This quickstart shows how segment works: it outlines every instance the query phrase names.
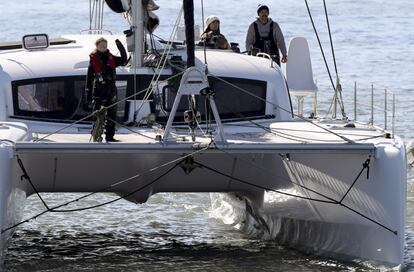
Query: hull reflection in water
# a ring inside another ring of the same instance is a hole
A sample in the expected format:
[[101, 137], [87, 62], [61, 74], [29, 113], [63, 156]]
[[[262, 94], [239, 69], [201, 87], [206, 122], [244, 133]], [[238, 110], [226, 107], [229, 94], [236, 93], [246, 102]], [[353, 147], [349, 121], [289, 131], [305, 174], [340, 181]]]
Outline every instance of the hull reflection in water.
[[[17, 229], [9, 248], [5, 263], [5, 271], [60, 271], [64, 272], [75, 271], [186, 271], [217, 271], [217, 266], [223, 271], [275, 271], [275, 263], [280, 271], [345, 271], [355, 269], [359, 271], [372, 271], [372, 267], [362, 264], [342, 262], [321, 257], [316, 258], [278, 245], [272, 241], [260, 240], [252, 240], [230, 227], [213, 218], [215, 210], [210, 210], [210, 200], [208, 194], [169, 193], [156, 195], [143, 205], [135, 205], [124, 201], [92, 211], [85, 211], [73, 214], [57, 215], [46, 215]], [[25, 216], [29, 216], [44, 209], [43, 204], [33, 195], [28, 200]], [[43, 194], [50, 204], [58, 204], [64, 199], [74, 199], [80, 194]], [[85, 203], [91, 204], [105, 200], [113, 200], [116, 196], [108, 194], [100, 194]]]

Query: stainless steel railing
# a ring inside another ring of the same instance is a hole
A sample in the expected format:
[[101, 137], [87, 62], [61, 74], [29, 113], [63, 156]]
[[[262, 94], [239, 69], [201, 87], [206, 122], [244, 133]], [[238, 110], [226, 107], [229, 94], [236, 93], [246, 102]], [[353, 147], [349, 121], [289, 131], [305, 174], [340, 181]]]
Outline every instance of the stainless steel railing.
[[[396, 110], [396, 97], [394, 93], [389, 91], [386, 87], [384, 90], [384, 94], [383, 105], [379, 106], [375, 104], [375, 91], [374, 84], [371, 84], [371, 89], [370, 105], [358, 102], [358, 91], [357, 84], [355, 81], [354, 86], [354, 121], [358, 121], [358, 106], [370, 107], [370, 117], [368, 123], [373, 126], [375, 122], [375, 114], [377, 109], [379, 113], [384, 113], [383, 119], [384, 117], [384, 130], [388, 130], [388, 117], [391, 111], [391, 126], [392, 136], [393, 136], [395, 132]], [[390, 111], [389, 106], [389, 95], [392, 95], [392, 106]]]

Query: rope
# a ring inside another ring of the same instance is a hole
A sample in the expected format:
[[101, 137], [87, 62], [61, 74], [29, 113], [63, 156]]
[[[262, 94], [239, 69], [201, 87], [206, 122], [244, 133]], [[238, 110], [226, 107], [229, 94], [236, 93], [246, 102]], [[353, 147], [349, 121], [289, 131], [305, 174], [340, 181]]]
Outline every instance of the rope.
[[[318, 42], [324, 61], [329, 77], [332, 87], [335, 93], [334, 94], [335, 99], [337, 99], [337, 94], [339, 82], [338, 74], [336, 72], [337, 76], [337, 84], [335, 85], [333, 81], [331, 73], [328, 65], [322, 45], [315, 25], [313, 19], [307, 0], [305, 0], [305, 2], [311, 23]], [[333, 45], [332, 41], [330, 28], [325, 1], [324, 0], [325, 11], [325, 15], [328, 25], [329, 34], [331, 42], [331, 47], [333, 51]], [[341, 107], [341, 111], [344, 118], [346, 117], [343, 103], [342, 98], [342, 94], [340, 94], [340, 98], [338, 99], [340, 107]], [[334, 55], [335, 71], [337, 72], [335, 56]], [[328, 113], [330, 110], [333, 102], [331, 102], [331, 105]]]
[[[173, 37], [177, 31], [179, 25], [181, 20], [181, 17], [183, 12], [183, 8], [182, 6], [178, 15], [169, 39], [165, 48], [164, 49], [163, 53], [162, 53], [160, 61], [155, 69], [160, 72], [158, 74], [154, 73], [146, 93], [145, 94], [143, 100], [143, 102], [147, 101], [152, 93], [153, 93], [153, 89], [151, 88], [152, 84], [157, 84], [161, 76], [161, 74], [165, 67], [168, 59], [167, 55], [168, 56], [172, 47], [173, 43]], [[142, 103], [138, 109], [136, 111], [136, 115], [138, 114], [142, 107], [144, 103]]]
[[129, 127], [122, 124], [117, 121], [116, 121], [111, 118], [107, 116], [106, 118], [110, 121], [111, 121], [117, 125], [126, 129], [136, 134], [146, 138], [154, 140], [154, 138], [146, 135], [142, 133], [136, 131], [130, 128]]
[[[208, 73], [208, 75], [229, 85], [249, 95], [273, 106], [274, 107], [293, 115], [293, 116], [298, 118], [315, 126], [331, 134], [332, 134], [349, 143], [355, 143], [354, 141], [343, 136], [330, 130], [307, 119], [302, 116], [300, 116], [296, 114], [290, 110], [286, 109], [285, 108], [275, 104], [274, 103], [254, 94], [249, 91], [242, 88], [217, 76], [213, 75], [215, 74]], [[177, 66], [173, 66], [177, 69], [183, 71], [183, 69]]]
[[[48, 212], [71, 212], [87, 210], [104, 206], [116, 202], [142, 190], [154, 183], [169, 173], [185, 159], [203, 151], [209, 148], [213, 145], [217, 148], [213, 140], [207, 146], [192, 153], [181, 157], [154, 168], [147, 170], [147, 172], [155, 171], [160, 168], [173, 163], [176, 162], [176, 164], [162, 175], [150, 182], [116, 199], [99, 204], [82, 208], [63, 210], [58, 210], [59, 208], [88, 197], [99, 192], [104, 192], [121, 184], [145, 174], [145, 172], [131, 177], [119, 182], [113, 184], [99, 191], [94, 192], [52, 208], [49, 208], [38, 192], [27, 173], [22, 162], [18, 156], [19, 165], [24, 173], [22, 177], [26, 178], [30, 183], [32, 187], [45, 206], [47, 210], [40, 213], [30, 218], [20, 222], [10, 227], [3, 229], [1, 233], [5, 232], [40, 216]], [[347, 205], [343, 204], [343, 201], [354, 186], [364, 171], [367, 170], [367, 179], [369, 179], [369, 165], [371, 156], [369, 156], [363, 164], [363, 167], [347, 191], [343, 196], [340, 201], [338, 201], [330, 197], [299, 184], [289, 180], [292, 183], [299, 186], [304, 189], [316, 194], [327, 199], [328, 200], [319, 199], [297, 195], [284, 192], [263, 186], [255, 184], [251, 182], [237, 178], [198, 162], [194, 161], [194, 163], [201, 167], [239, 182], [245, 184], [261, 189], [274, 192], [280, 194], [306, 200], [323, 203], [339, 205], [372, 222], [398, 236], [398, 232], [371, 218], [352, 208]], [[249, 163], [254, 166], [256, 164]], [[227, 154], [224, 150], [223, 152]]]
[[[97, 111], [94, 111], [88, 115], [63, 127], [52, 132], [38, 139], [33, 140], [36, 142], [37, 142], [45, 139], [64, 130], [73, 126], [85, 120], [94, 116], [99, 110], [95, 110]], [[110, 105], [105, 107], [107, 110], [117, 105], [118, 104], [123, 102], [129, 99], [146, 91], [149, 88], [146, 88], [139, 92], [129, 96], [121, 100]]]
[[340, 201], [334, 200], [334, 203], [332, 203], [343, 207], [364, 218], [385, 229], [389, 231], [395, 235], [398, 235], [398, 232], [388, 227], [384, 224], [380, 223], [380, 222], [375, 220], [343, 203], [343, 201], [350, 191], [354, 186], [357, 181], [358, 180], [365, 169], [367, 170], [367, 180], [369, 177], [369, 164], [371, 156], [369, 156], [367, 160], [363, 163], [363, 167], [362, 169], [354, 180], [350, 187], [349, 187], [347, 191], [343, 196]]
[[[255, 126], [253, 127], [256, 127], [263, 130], [268, 133], [272, 134], [279, 137], [294, 141], [302, 143], [307, 143], [307, 141], [301, 140], [300, 141], [300, 137], [299, 137], [278, 131], [262, 125], [252, 120], [246, 118], [242, 113], [238, 113], [231, 111], [233, 114], [237, 115], [242, 118], [246, 121], [249, 122]], [[225, 105], [219, 104], [222, 106], [227, 109], [230, 109], [225, 106]]]
[[333, 58], [335, 72], [338, 78], [338, 73], [336, 61], [335, 52], [334, 50], [332, 37], [331, 32], [330, 26], [328, 13], [327, 12], [327, 8], [325, 0], [323, 0], [324, 7], [326, 20], [328, 29], [329, 38], [330, 40], [331, 50]]
[[[102, 31], [104, 18], [104, 4], [105, 4], [104, 0], [89, 0], [89, 33], [91, 34], [93, 29], [96, 34], [96, 32], [101, 35]], [[91, 27], [94, 22], [94, 28]]]
[[18, 155], [16, 155], [18, 163], [23, 173], [23, 174], [20, 179], [22, 180], [25, 179], [29, 182], [32, 188], [39, 198], [48, 211], [50, 211], [50, 209], [46, 203], [43, 199], [38, 191], [31, 180], [31, 179], [26, 170], [22, 161]]
[[330, 200], [317, 199], [293, 194], [277, 190], [267, 187], [255, 184], [251, 182], [237, 178], [235, 177], [220, 171], [201, 163], [194, 161], [194, 163], [201, 167], [206, 169], [223, 176], [227, 177], [231, 179], [247, 185], [248, 185], [261, 189], [268, 191], [270, 191], [284, 195], [298, 198], [308, 200], [325, 203], [336, 203]]
[[[326, 139], [324, 140], [313, 138], [301, 136], [299, 136], [292, 134], [280, 132], [283, 131], [293, 131], [308, 132], [316, 134], [331, 134], [324, 131], [300, 130], [298, 129], [279, 128], [275, 129], [270, 129], [276, 133], [283, 134], [288, 136], [292, 138], [292, 140], [296, 140], [293, 138], [295, 138], [300, 142], [307, 143], [310, 141], [323, 142], [338, 143], [338, 140], [330, 140]], [[386, 136], [386, 133], [378, 134], [380, 135], [369, 136], [357, 134], [349, 133], [343, 133], [343, 135], [352, 136], [367, 136], [362, 138], [358, 138], [353, 141], [357, 142], [364, 141], [377, 138], [381, 138]], [[257, 127], [257, 125], [249, 126], [251, 125], [235, 124], [223, 124], [223, 126], [231, 126], [242, 127], [253, 128]]]
[[[120, 185], [135, 179], [148, 173], [150, 173], [159, 169], [175, 163], [177, 164], [172, 168], [174, 168], [187, 158], [203, 152], [204, 151], [214, 146], [214, 142], [210, 142], [209, 144], [204, 147], [197, 150], [189, 154], [181, 156], [179, 158], [172, 160], [160, 165], [146, 170], [142, 172], [135, 175], [112, 184], [99, 190], [89, 193], [81, 197], [75, 199], [56, 206], [51, 208], [48, 207], [39, 194], [37, 195], [42, 201], [47, 209], [47, 210], [39, 213], [29, 218], [22, 221], [11, 226], [1, 230], [1, 234], [9, 230], [13, 229], [38, 217], [48, 212], [71, 212], [76, 210], [75, 209], [69, 210], [56, 210], [60, 208], [71, 204], [87, 198], [98, 193], [102, 193], [114, 188]], [[87, 209], [99, 207], [104, 205], [98, 204], [93, 207], [92, 206]], [[135, 190], [134, 194], [135, 193], [150, 185], [147, 184], [145, 187]], [[116, 201], [109, 201], [105, 205], [111, 204]], [[163, 176], [163, 175], [154, 181], [153, 180], [151, 184], [155, 182]], [[37, 191], [35, 186], [31, 183], [36, 193]], [[26, 174], [30, 182], [31, 182], [27, 172], [24, 171]], [[122, 197], [125, 197], [129, 196], [130, 192]], [[170, 169], [168, 172], [173, 171]], [[85, 210], [86, 208], [81, 208]], [[77, 210], [81, 209], [76, 209]]]
[[[204, 33], [205, 25], [205, 21], [204, 4], [204, 0], [201, 0], [202, 17], [202, 30]], [[206, 73], [208, 73], [208, 71], [207, 66], [208, 66], [207, 62], [206, 45], [206, 41], [204, 41], [203, 46], [204, 62], [206, 69]]]
[[122, 199], [125, 199], [130, 196], [144, 189], [158, 181], [162, 178], [168, 174], [177, 167], [180, 163], [175, 164], [175, 165], [165, 172], [158, 177], [146, 184], [134, 190], [115, 199], [109, 201], [94, 205], [86, 207], [73, 209], [61, 210], [54, 209], [53, 212], [60, 213], [83, 211], [105, 206], [116, 202]]
[[92, 13], [93, 15], [92, 6], [92, 0], [89, 0], [89, 30], [93, 29], [92, 28]]
[[[327, 199], [336, 204], [337, 202], [336, 200], [330, 197], [316, 191], [298, 183], [284, 177], [280, 175], [276, 175], [276, 177], [288, 182], [308, 191], [316, 194], [317, 195]], [[230, 153], [220, 148], [216, 149], [227, 155], [233, 159], [238, 159], [256, 168], [261, 171], [269, 173], [273, 175], [275, 174], [266, 168], [262, 167], [251, 161], [240, 157], [240, 158], [234, 156]]]
[[[330, 197], [316, 191], [300, 184], [289, 179], [284, 178], [283, 176], [277, 175], [276, 176], [301, 188], [313, 193], [317, 195], [325, 198], [332, 202], [329, 204], [336, 204], [348, 209], [353, 212], [370, 221], [391, 232], [396, 235], [399, 233], [382, 224], [370, 218], [350, 207], [342, 203], [343, 200], [352, 188], [364, 170], [367, 169], [367, 180], [369, 177], [369, 164], [371, 156], [369, 156], [367, 160], [363, 164], [363, 168], [357, 176], [354, 181], [352, 185], [345, 194], [345, 196], [341, 198], [341, 201], [338, 201]], [[262, 171], [270, 173], [270, 171], [266, 168], [261, 167], [261, 166], [254, 163], [252, 161], [241, 158], [238, 159]], [[226, 151], [222, 149], [217, 147], [217, 149], [227, 155], [233, 159], [236, 157]], [[273, 191], [275, 190], [270, 190]]]
[[333, 88], [335, 91], [335, 87], [330, 71], [329, 66], [328, 66], [324, 51], [320, 40], [319, 35], [316, 29], [311, 12], [308, 4], [307, 0], [305, 0], [305, 2], [311, 23], [319, 45], [319, 47], [321, 51], [328, 74]]
[[339, 202], [341, 204], [351, 190], [354, 186], [356, 182], [357, 182], [359, 178], [365, 170], [366, 168], [367, 170], [367, 179], [369, 179], [369, 165], [371, 157], [371, 155], [370, 155], [363, 164], [363, 167], [351, 185], [348, 189], [346, 193], [343, 196]]
[[266, 103], [270, 104], [276, 108], [278, 108], [281, 110], [293, 115], [301, 120], [312, 124], [317, 127], [330, 133], [336, 136], [349, 143], [354, 143], [354, 141], [343, 136], [330, 130], [307, 119], [302, 116], [300, 116], [291, 111], [284, 108], [269, 101], [250, 92], [240, 87], [225, 80], [210, 73], [209, 74], [209, 75], [235, 88], [240, 90], [245, 93], [262, 101]]
[[[314, 191], [303, 186], [301, 187], [306, 189], [319, 195], [327, 199], [327, 200], [312, 198], [288, 193], [277, 190], [263, 186], [255, 184], [251, 182], [237, 178], [233, 176], [220, 171], [206, 165], [198, 162], [194, 162], [194, 163], [204, 168], [220, 175], [224, 176], [241, 183], [257, 188], [265, 190], [274, 192], [280, 194], [315, 202], [339, 205], [370, 221], [375, 224], [387, 230], [396, 235], [398, 235], [398, 232], [371, 218], [354, 209], [343, 203], [332, 198], [320, 193]], [[365, 164], [370, 161], [367, 160], [364, 164], [362, 172], [367, 168]], [[350, 188], [355, 184], [356, 180], [358, 180], [360, 175], [358, 175], [353, 184]]]
[[163, 177], [168, 174], [174, 169], [175, 169], [178, 164], [175, 165], [160, 176], [156, 178], [150, 182], [146, 184], [127, 194], [112, 200], [99, 204], [82, 208], [66, 210], [56, 210], [59, 208], [68, 205], [66, 203], [46, 210], [37, 214], [36, 215], [29, 218], [11, 226], [1, 230], [1, 235], [5, 232], [15, 228], [21, 225], [39, 217], [44, 214], [48, 212], [56, 213], [71, 212], [88, 210], [108, 205], [118, 201], [140, 191], [153, 184]]
[[101, 33], [102, 33], [104, 18], [104, 6], [105, 2], [106, 1], [102, 0], [102, 8], [100, 12], [101, 12], [101, 18], [100, 27]]
[[100, 106], [102, 107], [97, 111], [96, 111], [94, 115], [95, 121], [93, 125], [92, 133], [91, 137], [94, 143], [95, 142], [102, 142], [103, 138], [102, 139], [102, 135], [104, 131], [105, 119], [107, 114], [107, 110], [104, 106]]
[[[51, 136], [71, 127], [85, 120], [94, 116], [98, 111], [99, 110], [96, 110], [88, 115], [63, 127], [52, 132], [38, 139], [35, 139], [34, 142], [37, 142], [45, 139]], [[148, 87], [144, 89], [125, 98], [105, 107], [107, 110], [125, 101], [143, 93], [150, 89], [150, 87]], [[180, 72], [166, 79], [167, 80], [169, 80], [179, 76], [183, 74], [185, 72]]]
[[339, 203], [339, 205], [353, 212], [377, 225], [389, 231], [395, 235], [398, 235], [398, 232], [392, 229], [377, 221], [371, 218], [352, 208], [348, 206], [341, 203]]

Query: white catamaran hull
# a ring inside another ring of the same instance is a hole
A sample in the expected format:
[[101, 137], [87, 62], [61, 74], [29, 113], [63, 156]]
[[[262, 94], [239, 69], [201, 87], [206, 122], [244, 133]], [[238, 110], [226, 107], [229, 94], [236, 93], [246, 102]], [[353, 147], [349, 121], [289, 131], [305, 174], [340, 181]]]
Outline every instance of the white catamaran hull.
[[402, 263], [404, 254], [404, 233], [406, 186], [405, 168], [403, 167], [405, 159], [400, 147], [389, 147], [377, 151], [376, 156], [371, 159], [369, 170], [369, 180], [365, 169], [353, 187], [352, 185], [366, 160], [366, 155], [326, 155], [314, 156], [300, 155], [292, 156], [286, 168], [291, 179], [317, 193], [313, 193], [297, 185], [282, 192], [296, 194], [319, 199], [327, 199], [319, 195], [324, 195], [338, 202], [345, 196], [341, 203], [324, 203], [286, 196], [273, 192], [265, 192], [263, 204], [258, 208], [255, 203], [237, 194], [213, 194], [213, 204], [215, 214], [229, 224], [235, 225], [252, 237], [273, 240], [293, 248], [322, 255], [351, 260], [370, 260], [377, 264], [395, 266]]
[[[0, 250], [4, 257], [8, 239], [21, 219], [25, 197], [40, 192], [113, 192], [132, 202], [145, 203], [151, 195], [161, 192], [197, 192], [226, 193], [213, 196], [213, 205], [224, 213], [223, 220], [227, 223], [232, 217], [235, 224], [252, 236], [269, 238], [296, 248], [332, 256], [346, 256], [357, 259], [366, 259], [394, 266], [403, 263], [406, 174], [405, 148], [401, 140], [392, 133], [369, 124], [347, 121], [344, 111], [342, 120], [336, 120], [336, 99], [333, 121], [318, 118], [316, 103], [311, 118], [303, 118], [303, 96], [316, 93], [308, 45], [305, 38], [294, 38], [290, 43], [285, 75], [268, 54], [258, 54], [265, 58], [239, 53], [237, 46], [225, 50], [207, 49], [205, 44], [192, 51], [191, 42], [181, 45], [168, 43], [162, 53], [163, 45], [144, 42], [144, 27], [142, 15], [155, 7], [134, 0], [127, 15], [130, 20], [132, 33], [128, 37], [105, 35], [111, 52], [117, 52], [117, 38], [133, 51], [128, 67], [117, 69], [117, 77], [111, 79], [117, 88], [118, 101], [102, 110], [92, 112], [90, 92], [85, 92], [85, 76], [91, 68], [88, 56], [94, 48], [95, 41], [103, 35], [70, 35], [39, 48], [22, 49], [28, 44], [14, 44], [12, 48], [3, 47], [0, 59], [0, 120], [13, 122], [0, 124], [0, 226], [2, 230]], [[102, 132], [99, 125], [104, 123], [105, 111], [116, 106], [117, 138], [121, 143], [91, 143], [90, 131], [94, 119], [94, 138], [99, 141]], [[68, 200], [62, 199], [61, 206], [49, 207], [45, 201], [45, 212], [74, 211]], [[299, 116], [294, 116], [290, 96], [297, 96], [299, 103]], [[184, 1], [187, 21], [191, 21], [191, 1]], [[48, 40], [47, 35], [30, 35], [33, 40]], [[96, 70], [95, 83], [101, 81]]]
[[[276, 145], [268, 145], [230, 144], [214, 149], [206, 145], [195, 146], [190, 143], [164, 145], [160, 143], [146, 144], [82, 144], [27, 142], [3, 143], [1, 150], [1, 226], [3, 231], [21, 220], [25, 197], [35, 193], [35, 189], [40, 192], [115, 192], [132, 202], [143, 203], [152, 195], [159, 192], [212, 192], [231, 193], [219, 198], [221, 202], [212, 201], [216, 207], [231, 203], [240, 227], [253, 236], [275, 240], [296, 248], [332, 256], [345, 256], [357, 259], [366, 259], [392, 265], [402, 264], [403, 253], [405, 209], [403, 203], [405, 199], [405, 152], [400, 139], [372, 145], [373, 149], [343, 144], [348, 148], [342, 150], [337, 144], [333, 150], [329, 145], [296, 145], [292, 144]], [[26, 179], [21, 179], [24, 168], [32, 185]], [[1, 246], [5, 247], [7, 235], [2, 235]], [[223, 214], [228, 221], [228, 211]], [[102, 167], [110, 162], [111, 167]]]

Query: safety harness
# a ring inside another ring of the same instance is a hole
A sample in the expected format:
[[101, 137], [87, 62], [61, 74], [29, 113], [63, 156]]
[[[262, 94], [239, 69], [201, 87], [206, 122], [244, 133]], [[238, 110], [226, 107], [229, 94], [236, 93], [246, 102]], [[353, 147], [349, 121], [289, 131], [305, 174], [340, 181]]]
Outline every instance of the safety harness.
[[[105, 83], [105, 82], [114, 80], [115, 76], [115, 69], [117, 66], [115, 57], [108, 51], [104, 53], [99, 53], [95, 52], [90, 54], [91, 64], [94, 70], [96, 77], [97, 81], [100, 83]], [[103, 60], [106, 60], [107, 57], [107, 60], [105, 64]]]
[[259, 32], [257, 22], [254, 22], [255, 38], [255, 43], [252, 45], [256, 48], [259, 48], [262, 52], [266, 53], [272, 56], [272, 57], [280, 66], [280, 63], [279, 50], [276, 42], [275, 41], [273, 33], [274, 26], [274, 22], [271, 22], [269, 32], [267, 37], [262, 37]]

